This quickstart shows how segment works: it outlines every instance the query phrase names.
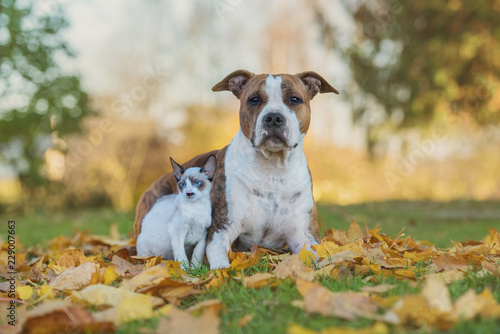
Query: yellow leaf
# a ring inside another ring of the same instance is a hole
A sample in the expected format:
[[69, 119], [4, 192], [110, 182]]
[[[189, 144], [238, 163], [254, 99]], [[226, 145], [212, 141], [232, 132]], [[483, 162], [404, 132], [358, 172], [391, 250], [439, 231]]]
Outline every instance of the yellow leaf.
[[160, 298], [138, 293], [115, 287], [101, 284], [95, 284], [97, 285], [92, 285], [85, 288], [80, 291], [72, 291], [72, 296], [74, 300], [82, 300], [87, 302], [96, 306], [118, 306], [126, 298], [130, 300], [136, 299], [140, 302], [144, 302], [142, 298], [147, 298], [153, 306], [159, 306], [164, 304], [164, 301]]
[[47, 270], [50, 269], [51, 269], [55, 272], [54, 273], [58, 275], [65, 271], [67, 269], [68, 269], [67, 267], [58, 265], [57, 263], [51, 260], [47, 266]]
[[148, 319], [152, 318], [153, 314], [153, 309], [150, 296], [139, 294], [132, 295], [124, 295], [118, 307], [118, 317], [121, 322], [127, 322], [138, 319]]
[[329, 327], [321, 330], [320, 334], [386, 334], [390, 332], [388, 326], [381, 322], [376, 322], [373, 326], [369, 327], [360, 328], [342, 327]]
[[69, 268], [73, 266], [76, 267], [84, 263], [88, 262], [90, 261], [86, 257], [81, 249], [65, 249], [61, 254], [57, 262], [58, 265]]
[[302, 261], [308, 266], [310, 266], [315, 263], [316, 256], [315, 256], [313, 252], [306, 249], [304, 244], [303, 249], [299, 252], [299, 256]]
[[248, 267], [256, 265], [260, 257], [260, 253], [259, 252], [255, 252], [249, 256], [247, 254], [241, 253], [236, 253], [235, 256], [234, 260], [231, 262], [230, 269], [236, 269], [238, 270], [248, 268]]
[[311, 330], [305, 327], [296, 324], [292, 324], [288, 327], [287, 332], [287, 334], [316, 334], [317, 332], [313, 330]]
[[353, 220], [351, 220], [351, 224], [348, 231], [347, 232], [347, 241], [350, 242], [354, 241], [355, 239], [359, 239], [365, 237], [367, 233], [363, 230], [364, 229]]
[[109, 285], [112, 282], [117, 279], [118, 276], [115, 271], [115, 266], [108, 266], [104, 272], [104, 283], [105, 285]]
[[31, 298], [33, 294], [33, 288], [29, 286], [21, 286], [16, 288], [19, 295], [19, 298], [23, 300], [27, 300]]
[[53, 289], [52, 287], [47, 285], [44, 285], [40, 287], [40, 289], [37, 294], [38, 294], [39, 297], [48, 298], [50, 299], [54, 297], [53, 293]]
[[167, 315], [170, 311], [171, 309], [172, 311], [173, 305], [171, 304], [167, 304], [154, 311], [154, 315], [155, 317], [159, 316], [163, 316]]
[[416, 279], [415, 273], [413, 270], [409, 270], [401, 269], [399, 270], [395, 270], [394, 273], [396, 276], [397, 277], [401, 277], [413, 279]]

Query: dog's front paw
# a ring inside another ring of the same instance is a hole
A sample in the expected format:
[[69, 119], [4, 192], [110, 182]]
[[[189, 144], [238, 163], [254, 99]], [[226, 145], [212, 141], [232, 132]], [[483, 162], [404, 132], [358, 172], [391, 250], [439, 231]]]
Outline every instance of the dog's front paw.
[[229, 259], [221, 259], [217, 261], [214, 261], [210, 262], [210, 270], [217, 269], [229, 268], [230, 264], [228, 260]]

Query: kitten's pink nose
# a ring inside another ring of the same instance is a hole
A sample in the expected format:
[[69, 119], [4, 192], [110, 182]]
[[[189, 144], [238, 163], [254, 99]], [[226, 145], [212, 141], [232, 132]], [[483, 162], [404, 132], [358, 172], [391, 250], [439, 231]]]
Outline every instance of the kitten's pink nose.
[[191, 197], [194, 195], [194, 192], [186, 192], [186, 196]]

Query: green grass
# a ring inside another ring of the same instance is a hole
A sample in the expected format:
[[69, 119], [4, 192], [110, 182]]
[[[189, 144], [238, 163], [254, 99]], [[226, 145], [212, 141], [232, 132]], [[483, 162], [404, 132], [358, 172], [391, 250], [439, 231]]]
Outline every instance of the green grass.
[[438, 202], [412, 201], [389, 201], [385, 202], [376, 202], [345, 206], [329, 205], [319, 205], [318, 208], [327, 228], [347, 229], [352, 218], [361, 225], [367, 224], [368, 228], [372, 228], [378, 225], [384, 233], [394, 237], [403, 229], [406, 236], [410, 235], [417, 240], [427, 240], [439, 247], [447, 247], [451, 244], [450, 240], [458, 241], [473, 240], [480, 240], [488, 234], [488, 230], [492, 228], [500, 229], [500, 202], [489, 202], [457, 201], [444, 203]]
[[[427, 240], [441, 247], [447, 247], [451, 244], [450, 240], [461, 241], [469, 239], [474, 240], [480, 240], [488, 234], [488, 230], [492, 228], [500, 229], [500, 202], [489, 202], [457, 201], [448, 203], [413, 201], [389, 201], [343, 206], [319, 204], [318, 210], [327, 228], [348, 229], [352, 218], [362, 226], [366, 223], [369, 228], [377, 226], [381, 227], [383, 232], [395, 237], [404, 228], [405, 235], [410, 235], [417, 240]], [[23, 216], [10, 215], [17, 221], [17, 236], [24, 245], [42, 244], [59, 235], [72, 236], [75, 229], [80, 230], [88, 229], [92, 234], [108, 234], [110, 224], [117, 223], [120, 233], [127, 235], [132, 233], [134, 217], [134, 212], [116, 212], [111, 209], [86, 209], [81, 211], [71, 212], [49, 212], [39, 211]]]

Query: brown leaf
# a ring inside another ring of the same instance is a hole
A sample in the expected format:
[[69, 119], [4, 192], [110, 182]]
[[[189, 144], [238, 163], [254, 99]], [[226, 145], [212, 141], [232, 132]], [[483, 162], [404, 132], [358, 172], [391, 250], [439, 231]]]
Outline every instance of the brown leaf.
[[207, 334], [219, 334], [219, 325], [220, 321], [216, 313], [212, 311], [206, 312], [199, 317], [192, 316], [189, 312], [180, 310], [176, 308], [174, 308], [168, 312], [166, 316], [160, 319], [156, 332], [156, 333], [161, 334], [165, 333], [174, 334], [200, 333]]
[[126, 289], [131, 291], [135, 291], [141, 288], [157, 286], [161, 284], [164, 280], [169, 278], [179, 276], [186, 273], [180, 268], [180, 263], [173, 261], [168, 261], [164, 263], [147, 269], [142, 272], [134, 277], [128, 280], [123, 281], [120, 286]]
[[490, 272], [495, 276], [500, 277], [500, 268], [492, 263], [486, 261], [482, 261], [482, 263], [481, 263], [484, 269], [488, 270]]
[[185, 311], [190, 313], [195, 316], [197, 316], [206, 312], [212, 313], [216, 315], [218, 315], [221, 311], [223, 306], [220, 300], [214, 299], [210, 299], [212, 300], [206, 300], [197, 304], [194, 305], [185, 310]]
[[62, 290], [71, 290], [80, 289], [88, 285], [91, 281], [92, 275], [98, 271], [96, 264], [91, 262], [87, 262], [77, 267], [73, 267], [68, 269], [64, 271], [59, 275], [55, 277], [47, 284], [55, 289]]
[[297, 254], [293, 254], [278, 264], [274, 272], [277, 278], [284, 279], [290, 277], [296, 279], [298, 278], [306, 280], [313, 280], [315, 277], [315, 273], [313, 269], [306, 266]]
[[366, 286], [361, 288], [361, 291], [371, 293], [376, 293], [381, 294], [386, 292], [396, 287], [394, 284], [379, 284], [381, 285], [371, 286]]
[[316, 313], [328, 316], [335, 316], [347, 320], [352, 320], [359, 317], [377, 318], [377, 307], [366, 294], [348, 291], [349, 292], [334, 293], [317, 283], [308, 283], [307, 287], [303, 286], [304, 281], [299, 281], [298, 285], [298, 289], [304, 298], [304, 306], [307, 313]]
[[347, 236], [346, 241], [351, 242], [352, 242], [356, 239], [365, 238], [368, 234], [362, 227], [353, 220], [351, 220], [351, 224], [347, 232]]
[[63, 332], [66, 333], [73, 333], [110, 332], [114, 332], [114, 327], [112, 323], [108, 322], [96, 322], [91, 313], [81, 306], [77, 306], [60, 300], [52, 300], [41, 304], [26, 313], [26, 318], [25, 327], [28, 333], [46, 334]]
[[433, 260], [434, 264], [436, 264], [440, 271], [441, 270], [457, 270], [455, 269], [467, 270], [467, 264], [466, 260], [463, 255], [459, 254], [444, 254], [446, 255], [438, 256], [434, 257]]
[[168, 301], [169, 303], [176, 304], [179, 300], [191, 295], [201, 294], [205, 292], [195, 288], [191, 285], [184, 285], [182, 286], [171, 287], [163, 289], [162, 289], [160, 293], [161, 297]]
[[115, 265], [116, 266], [115, 271], [117, 274], [123, 277], [129, 277], [137, 275], [144, 271], [144, 266], [142, 265], [134, 265], [129, 262], [118, 256], [114, 255], [112, 258], [111, 264]]
[[240, 328], [241, 328], [247, 325], [253, 318], [254, 317], [253, 314], [247, 314], [238, 320], [237, 326]]
[[251, 276], [245, 277], [244, 276], [243, 283], [244, 287], [249, 288], [261, 288], [270, 285], [275, 285], [277, 284], [275, 280], [274, 281], [272, 280], [276, 277], [272, 274], [270, 273], [257, 273]]
[[62, 252], [62, 253], [57, 262], [58, 265], [67, 268], [80, 266], [82, 264], [90, 261], [84, 254], [81, 249], [67, 249]]

